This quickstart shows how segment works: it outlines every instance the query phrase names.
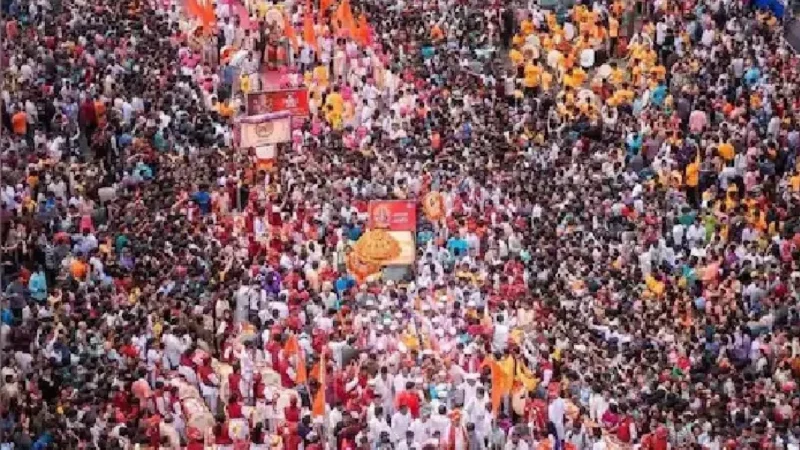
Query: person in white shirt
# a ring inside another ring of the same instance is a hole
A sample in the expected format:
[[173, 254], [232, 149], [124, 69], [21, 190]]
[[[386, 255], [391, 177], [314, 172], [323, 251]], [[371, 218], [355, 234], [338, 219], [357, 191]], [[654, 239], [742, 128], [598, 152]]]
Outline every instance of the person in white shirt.
[[595, 391], [590, 395], [589, 404], [589, 415], [592, 420], [598, 422], [600, 421], [603, 415], [608, 408], [607, 392], [603, 392]]
[[508, 339], [510, 334], [510, 330], [508, 326], [504, 323], [504, 316], [498, 316], [495, 323], [492, 344], [493, 351], [498, 352], [503, 352], [508, 344]]
[[412, 418], [407, 405], [401, 405], [398, 411], [393, 414], [391, 421], [391, 436], [393, 442], [398, 442], [405, 437], [406, 433], [409, 429], [411, 424]]
[[419, 450], [420, 446], [419, 442], [415, 436], [415, 433], [411, 430], [407, 430], [405, 436], [406, 437], [396, 444], [395, 450]]
[[559, 392], [554, 400], [548, 406], [548, 420], [553, 423], [557, 434], [556, 438], [560, 441], [563, 441], [565, 435], [564, 420], [566, 409], [566, 401], [561, 397], [561, 393]]
[[433, 438], [433, 424], [430, 419], [430, 411], [423, 411], [419, 418], [413, 420], [410, 427], [410, 431], [414, 432], [414, 437], [417, 442], [423, 442]]
[[391, 428], [387, 422], [387, 418], [382, 407], [377, 405], [374, 410], [374, 417], [368, 421], [368, 433], [370, 442], [378, 442], [381, 433], [385, 432], [391, 434]]
[[511, 434], [511, 437], [505, 445], [504, 450], [529, 450], [529, 445], [525, 440], [521, 439], [518, 433], [515, 432]]

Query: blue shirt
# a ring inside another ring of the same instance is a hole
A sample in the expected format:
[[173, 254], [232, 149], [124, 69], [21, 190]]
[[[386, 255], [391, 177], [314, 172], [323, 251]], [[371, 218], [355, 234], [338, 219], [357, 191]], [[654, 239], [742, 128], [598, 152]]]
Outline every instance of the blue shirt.
[[347, 231], [347, 236], [348, 240], [352, 241], [356, 241], [360, 238], [362, 234], [362, 230], [359, 226], [354, 224], [354, 225], [350, 226]]
[[153, 177], [153, 173], [151, 168], [146, 164], [140, 162], [140, 163], [137, 164], [135, 168], [135, 172], [141, 177], [145, 179], [152, 179]]
[[9, 325], [9, 326], [13, 324], [14, 320], [13, 315], [9, 309], [3, 309], [1, 313], [0, 314], [0, 319], [4, 324]]
[[193, 200], [198, 206], [203, 214], [208, 214], [211, 210], [211, 197], [209, 193], [204, 191], [199, 191], [193, 195]]
[[460, 238], [453, 237], [448, 240], [447, 244], [447, 248], [453, 255], [457, 257], [464, 256], [467, 252], [468, 248], [468, 244], [465, 240]]
[[653, 91], [651, 95], [651, 101], [658, 106], [662, 106], [667, 96], [667, 88], [663, 85], [658, 85]]
[[34, 443], [32, 447], [31, 446], [32, 450], [41, 450], [47, 448], [51, 444], [53, 440], [52, 435], [48, 432], [43, 433]]
[[45, 275], [43, 272], [37, 272], [32, 274], [30, 278], [28, 288], [30, 292], [31, 297], [40, 302], [46, 300], [47, 296], [47, 283]]
[[340, 294], [345, 291], [355, 286], [355, 281], [349, 276], [343, 276], [339, 278], [335, 281], [335, 286], [336, 292]]
[[745, 82], [751, 86], [757, 83], [761, 75], [760, 70], [756, 67], [751, 67], [747, 69], [744, 75]]

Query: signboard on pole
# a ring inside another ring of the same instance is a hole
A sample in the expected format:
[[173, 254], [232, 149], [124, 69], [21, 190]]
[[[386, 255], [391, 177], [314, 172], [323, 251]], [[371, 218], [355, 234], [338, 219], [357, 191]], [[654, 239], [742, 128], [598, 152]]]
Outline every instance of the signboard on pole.
[[295, 88], [293, 89], [270, 90], [259, 92], [249, 93], [247, 96], [247, 113], [250, 115], [255, 115], [275, 112], [280, 111], [289, 111], [297, 123], [302, 123], [310, 114], [308, 95], [308, 90], [305, 88]]
[[416, 232], [416, 202], [412, 201], [398, 200], [388, 200], [386, 201], [371, 201], [368, 206], [368, 223], [367, 225], [369, 229], [384, 229], [388, 231], [401, 231]]
[[291, 141], [291, 115], [287, 110], [282, 112], [254, 115], [249, 116], [239, 119], [237, 123], [239, 134], [239, 147], [246, 148], [256, 148], [284, 143]]
[[415, 234], [417, 221], [415, 201], [397, 200], [379, 200], [369, 202], [368, 206], [367, 229], [384, 229], [397, 243], [400, 250], [399, 254], [391, 260], [383, 261], [383, 266], [412, 265], [416, 256], [416, 245]]

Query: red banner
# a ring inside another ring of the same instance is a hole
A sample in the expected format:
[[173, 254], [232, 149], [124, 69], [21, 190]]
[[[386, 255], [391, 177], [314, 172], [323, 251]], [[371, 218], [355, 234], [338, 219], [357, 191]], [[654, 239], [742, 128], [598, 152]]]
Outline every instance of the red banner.
[[289, 111], [294, 118], [305, 120], [310, 114], [307, 88], [298, 88], [296, 89], [289, 89], [270, 91], [257, 92], [248, 94], [247, 99], [247, 111], [248, 115], [254, 115], [284, 111]]
[[416, 202], [412, 201], [393, 200], [387, 201], [370, 201], [368, 209], [368, 229], [374, 229], [378, 228], [392, 231], [416, 231]]

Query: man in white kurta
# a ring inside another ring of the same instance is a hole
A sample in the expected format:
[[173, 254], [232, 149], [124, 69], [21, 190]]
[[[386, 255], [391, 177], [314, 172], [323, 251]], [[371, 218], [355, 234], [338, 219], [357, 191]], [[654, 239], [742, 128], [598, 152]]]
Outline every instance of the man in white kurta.
[[554, 424], [556, 431], [558, 440], [563, 441], [565, 435], [564, 418], [566, 410], [566, 403], [559, 392], [556, 398], [551, 401], [548, 407], [548, 420]]
[[406, 434], [410, 427], [412, 419], [413, 419], [410, 413], [407, 405], [401, 405], [400, 409], [392, 415], [391, 424], [392, 432], [391, 437], [393, 442], [396, 443], [405, 438]]

